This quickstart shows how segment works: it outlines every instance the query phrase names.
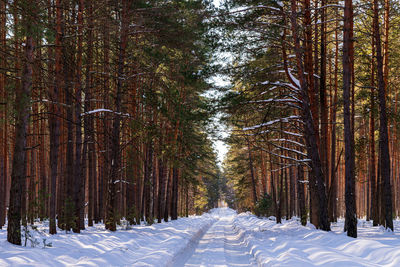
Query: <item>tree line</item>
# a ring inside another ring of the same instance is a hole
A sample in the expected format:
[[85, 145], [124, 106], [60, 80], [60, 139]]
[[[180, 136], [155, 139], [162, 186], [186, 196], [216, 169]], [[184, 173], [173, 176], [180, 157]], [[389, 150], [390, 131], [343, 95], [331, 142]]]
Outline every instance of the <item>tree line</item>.
[[219, 26], [226, 40], [234, 40], [225, 44], [222, 49], [234, 55], [233, 65], [224, 72], [232, 76], [232, 90], [225, 95], [222, 105], [226, 112], [226, 119], [233, 129], [229, 140], [231, 147], [224, 165], [231, 188], [236, 192], [237, 208], [256, 210], [268, 200], [272, 203], [268, 214], [276, 216], [279, 223], [283, 217], [299, 216], [304, 226], [308, 218], [319, 229], [330, 231], [330, 222], [335, 222], [340, 217], [345, 217], [345, 230], [349, 236], [357, 237], [357, 218], [364, 217], [373, 221], [373, 225], [382, 225], [393, 231], [393, 217], [398, 216], [400, 208], [398, 134], [398, 49], [399, 3], [390, 0], [346, 1], [326, 0], [320, 1], [306, 0], [298, 1], [292, 0], [272, 1], [228, 1], [227, 8], [220, 10], [221, 17]]
[[115, 231], [121, 218], [125, 218], [132, 224], [160, 222], [212, 208], [217, 204], [221, 176], [216, 165], [216, 157], [208, 136], [207, 124], [210, 119], [212, 108], [203, 94], [210, 86], [206, 81], [211, 50], [207, 37], [209, 4], [201, 1], [158, 1], [100, 0], [0, 0], [0, 133], [0, 228], [7, 222], [8, 242], [21, 245], [21, 225], [33, 224], [37, 220], [49, 220], [49, 232], [56, 235], [57, 229], [79, 233], [86, 225], [103, 222], [108, 230]]

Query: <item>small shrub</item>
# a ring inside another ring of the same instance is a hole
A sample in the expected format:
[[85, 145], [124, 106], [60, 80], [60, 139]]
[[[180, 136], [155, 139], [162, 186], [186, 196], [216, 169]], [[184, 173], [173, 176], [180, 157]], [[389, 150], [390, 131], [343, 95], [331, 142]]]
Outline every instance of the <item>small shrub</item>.
[[52, 242], [45, 242], [48, 240], [45, 238], [42, 239], [43, 245], [43, 249], [47, 247], [52, 247]]
[[265, 194], [257, 203], [254, 209], [255, 215], [260, 217], [260, 216], [264, 217], [268, 217], [272, 215], [274, 215], [273, 206], [273, 201], [271, 196], [267, 194]]
[[[27, 241], [30, 241], [31, 247], [36, 247], [39, 243], [39, 242], [36, 237], [35, 239], [33, 232], [36, 231], [38, 231], [36, 226], [31, 225], [33, 226], [29, 227], [31, 226], [23, 226], [23, 232], [22, 232], [24, 240], [24, 244], [25, 248], [27, 245]], [[30, 228], [32, 229], [29, 229]]]

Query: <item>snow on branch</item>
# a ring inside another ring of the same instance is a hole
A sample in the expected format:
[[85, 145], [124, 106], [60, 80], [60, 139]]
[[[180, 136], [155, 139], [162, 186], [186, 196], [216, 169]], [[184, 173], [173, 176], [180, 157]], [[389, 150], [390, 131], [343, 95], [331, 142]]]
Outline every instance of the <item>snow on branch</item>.
[[287, 156], [286, 156], [279, 154], [273, 152], [265, 149], [262, 150], [272, 155], [283, 159], [290, 160], [300, 163], [304, 163], [311, 162], [311, 159], [298, 159]]
[[293, 70], [290, 68], [288, 68], [288, 73], [290, 77], [290, 78], [296, 85], [299, 90], [301, 88], [300, 81], [293, 75], [291, 71]]
[[291, 89], [295, 91], [299, 91], [299, 88], [289, 83], [281, 82], [277, 81], [279, 82], [270, 83], [277, 86], [287, 87], [285, 88], [287, 88]]
[[273, 102], [274, 103], [279, 102], [277, 103], [282, 102], [284, 103], [289, 102], [301, 102], [299, 101], [294, 98], [287, 98], [281, 99], [269, 98], [271, 99], [257, 100], [247, 102], [249, 103], [257, 103], [255, 104], [264, 103], [269, 103]]
[[299, 137], [303, 137], [303, 135], [298, 133], [289, 132], [287, 131], [283, 131], [283, 133], [294, 136]]
[[286, 123], [290, 121], [290, 120], [299, 119], [300, 119], [300, 117], [295, 115], [287, 117], [284, 118], [281, 118], [264, 123], [257, 125], [249, 127], [246, 127], [241, 130], [245, 131], [252, 130], [263, 127], [272, 125], [279, 122], [283, 122]]
[[287, 169], [294, 166], [298, 166], [300, 164], [294, 163], [296, 164], [286, 164], [285, 166], [278, 168], [270, 170], [270, 172], [277, 172], [282, 170]]
[[46, 99], [42, 99], [37, 102], [51, 103], [49, 104], [51, 104], [63, 106], [67, 107], [71, 107], [71, 106], [64, 103], [53, 101]]
[[108, 109], [96, 109], [94, 110], [88, 111], [81, 114], [82, 116], [89, 115], [97, 113], [106, 112], [113, 113], [121, 116], [130, 117], [130, 114], [128, 113], [115, 112], [115, 111]]
[[273, 142], [271, 141], [278, 142], [286, 142], [291, 143], [297, 145], [301, 147], [305, 147], [305, 145], [301, 143], [297, 142], [293, 140], [287, 139], [272, 139], [269, 141]]
[[281, 149], [286, 150], [286, 151], [295, 153], [306, 157], [307, 155], [306, 153], [293, 149], [288, 148], [283, 146], [278, 146], [280, 145], [273, 144], [277, 149]]
[[344, 6], [343, 5], [333, 4], [328, 4], [320, 7], [312, 8], [314, 10], [318, 10], [332, 7], [335, 8], [339, 8], [344, 9]]

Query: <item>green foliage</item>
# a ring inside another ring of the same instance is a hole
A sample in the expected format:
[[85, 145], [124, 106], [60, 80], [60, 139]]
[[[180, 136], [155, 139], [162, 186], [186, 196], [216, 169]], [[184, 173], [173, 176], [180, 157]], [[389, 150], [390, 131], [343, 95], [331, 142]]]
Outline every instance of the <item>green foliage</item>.
[[136, 213], [136, 209], [135, 205], [132, 205], [127, 212], [126, 220], [127, 220], [130, 225], [135, 225], [139, 223], [137, 222], [136, 221], [137, 216]]
[[254, 209], [254, 213], [258, 216], [268, 217], [274, 215], [273, 205], [273, 201], [271, 196], [267, 194], [265, 194], [257, 203]]
[[61, 220], [60, 228], [64, 229], [66, 232], [67, 233], [76, 226], [76, 220], [77, 219], [74, 212], [75, 210], [75, 204], [71, 197], [67, 197], [65, 201], [62, 213], [63, 215]]

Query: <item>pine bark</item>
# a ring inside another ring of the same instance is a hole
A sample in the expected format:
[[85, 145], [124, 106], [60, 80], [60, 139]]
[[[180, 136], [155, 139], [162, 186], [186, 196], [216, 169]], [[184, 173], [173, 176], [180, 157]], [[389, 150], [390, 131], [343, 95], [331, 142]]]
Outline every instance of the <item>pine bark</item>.
[[172, 169], [172, 185], [171, 204], [171, 220], [177, 220], [178, 216], [178, 188], [179, 172], [179, 168], [175, 166]]
[[[0, 230], [5, 223], [6, 213], [6, 205], [7, 171], [7, 156], [8, 158], [6, 147], [7, 149], [7, 136], [8, 134], [6, 130], [7, 126], [7, 120], [6, 113], [7, 115], [6, 98], [6, 76], [3, 72], [3, 69], [5, 69], [5, 60], [2, 59], [0, 62], [0, 94], [1, 102], [3, 102], [4, 108], [1, 112], [0, 139], [0, 143], [2, 148], [0, 152]], [[6, 4], [4, 1], [0, 1], [0, 44], [1, 48], [0, 53], [6, 48]]]
[[[158, 223], [161, 223], [162, 219], [164, 215], [165, 200], [166, 194], [166, 190], [167, 168], [168, 165], [166, 159], [164, 159], [162, 155], [158, 161], [159, 167], [158, 180], [159, 178], [158, 184], [159, 182], [158, 201], [158, 211], [157, 215]], [[162, 146], [161, 143], [160, 146]]]
[[[337, 101], [338, 85], [338, 57], [339, 51], [338, 32], [336, 28], [335, 33], [335, 55], [334, 86], [334, 93], [332, 106], [331, 117], [331, 139], [330, 172], [330, 183], [328, 199], [329, 221], [333, 222], [337, 221], [338, 214], [337, 213], [337, 195], [338, 185], [336, 161], [336, 132], [337, 110], [337, 105], [338, 99]], [[336, 26], [339, 24], [336, 21]]]
[[345, 230], [348, 236], [356, 238], [357, 236], [357, 220], [356, 213], [355, 190], [355, 162], [354, 139], [354, 132], [352, 131], [350, 106], [351, 104], [350, 94], [351, 88], [351, 82], [352, 64], [351, 59], [352, 41], [351, 36], [352, 29], [351, 27], [353, 18], [352, 15], [352, 0], [345, 0], [344, 22], [343, 61], [343, 91], [344, 113], [344, 126], [345, 148], [345, 203], [346, 207], [345, 224]]
[[305, 192], [304, 188], [305, 184], [304, 173], [304, 168], [302, 165], [298, 165], [297, 170], [297, 177], [298, 199], [299, 213], [301, 221], [301, 223], [304, 227], [307, 223], [307, 216], [306, 207]]
[[296, 63], [300, 86], [299, 90], [301, 101], [301, 116], [303, 123], [308, 158], [311, 160], [311, 168], [312, 172], [310, 178], [310, 189], [315, 188], [316, 199], [316, 203], [314, 202], [318, 210], [318, 224], [315, 226], [326, 231], [330, 231], [330, 225], [328, 219], [327, 204], [327, 200], [325, 188], [325, 180], [320, 157], [319, 152], [317, 132], [315, 128], [315, 124], [313, 118], [308, 94], [310, 86], [307, 82], [304, 72], [304, 68], [302, 62], [302, 50], [300, 46], [300, 41], [297, 32], [298, 27], [297, 20], [297, 9], [295, 0], [291, 0], [291, 24], [293, 37], [295, 46], [294, 47], [296, 58]]
[[256, 205], [258, 200], [257, 201], [256, 183], [255, 175], [254, 170], [253, 163], [253, 159], [251, 151], [250, 140], [247, 140], [248, 159], [250, 172], [251, 184], [253, 200], [254, 207]]
[[59, 91], [62, 85], [62, 49], [61, 45], [62, 35], [62, 24], [63, 18], [61, 0], [56, 0], [56, 18], [55, 61], [55, 72], [54, 85], [50, 94], [52, 103], [50, 105], [49, 129], [50, 135], [50, 159], [51, 181], [50, 204], [50, 234], [56, 234], [56, 202], [58, 173], [58, 159], [60, 136], [60, 125], [59, 118], [60, 110], [57, 102], [59, 99]]
[[145, 207], [146, 205], [145, 213], [146, 221], [151, 224], [153, 221], [153, 217], [151, 201], [151, 195], [153, 168], [152, 170], [153, 164], [153, 146], [151, 141], [147, 144], [146, 149], [145, 172], [144, 182], [145, 200]]
[[386, 94], [383, 67], [383, 61], [381, 40], [381, 36], [379, 26], [379, 19], [378, 0], [374, 0], [374, 31], [376, 47], [377, 65], [378, 94], [379, 102], [379, 118], [380, 124], [379, 128], [380, 168], [380, 175], [383, 186], [382, 190], [383, 192], [382, 196], [384, 196], [382, 205], [384, 214], [385, 226], [393, 231], [392, 201], [391, 180], [389, 147], [388, 124], [386, 105]]
[[[320, 129], [321, 143], [321, 159], [324, 172], [326, 180], [325, 183], [328, 189], [330, 186], [329, 179], [329, 175], [328, 150], [328, 113], [327, 96], [326, 83], [326, 65], [327, 59], [326, 50], [326, 25], [325, 21], [326, 17], [325, 12], [325, 8], [322, 8], [321, 11], [321, 40], [320, 49], [321, 53], [320, 66], [320, 77], [319, 81], [320, 89], [320, 111], [321, 125]], [[325, 0], [321, 0], [321, 6], [325, 6]]]
[[110, 175], [108, 178], [108, 182], [106, 216], [106, 228], [112, 231], [116, 231], [117, 208], [116, 181], [121, 177], [120, 172], [120, 162], [121, 158], [120, 143], [120, 137], [121, 131], [120, 127], [121, 121], [122, 103], [123, 85], [124, 75], [125, 55], [127, 43], [129, 26], [128, 15], [129, 2], [127, 0], [123, 0], [122, 13], [122, 20], [119, 41], [119, 53], [118, 60], [117, 81], [114, 104], [112, 131], [110, 137], [111, 150]]
[[[11, 178], [11, 184], [9, 205], [7, 235], [7, 241], [13, 244], [21, 245], [21, 213], [23, 192], [22, 187], [24, 185], [26, 178], [26, 153], [27, 129], [30, 110], [30, 101], [32, 85], [32, 68], [34, 53], [34, 47], [32, 29], [33, 26], [28, 19], [28, 14], [23, 14], [23, 26], [25, 27], [27, 35], [26, 35], [22, 79], [22, 85], [16, 93], [15, 105], [16, 115], [15, 140]], [[28, 9], [23, 11], [27, 13]]]
[[[376, 169], [375, 141], [375, 120], [374, 116], [375, 108], [375, 72], [375, 34], [372, 34], [371, 39], [372, 56], [371, 59], [371, 77], [370, 100], [370, 108], [369, 131], [369, 177], [371, 196], [371, 202], [370, 206], [371, 210], [370, 212], [373, 222], [373, 226], [377, 226], [379, 220], [378, 203], [378, 199]], [[375, 20], [373, 20], [373, 29], [375, 29]]]
[[74, 210], [75, 224], [73, 230], [76, 234], [85, 228], [84, 225], [84, 220], [85, 184], [86, 176], [84, 171], [82, 168], [82, 114], [81, 116], [82, 83], [81, 79], [82, 75], [81, 71], [82, 65], [82, 56], [83, 50], [82, 46], [83, 22], [84, 0], [79, 0], [78, 15], [77, 19], [78, 25], [78, 33], [77, 55], [75, 83], [75, 101], [74, 106], [75, 120], [75, 137], [74, 176], [74, 200], [75, 212]]
[[[315, 131], [314, 136], [316, 139], [317, 145], [320, 149], [319, 122], [317, 96], [317, 89], [315, 81], [314, 73], [313, 58], [313, 50], [312, 46], [313, 42], [312, 37], [312, 30], [311, 7], [310, 0], [303, 0], [304, 20], [305, 37], [304, 46], [304, 63], [303, 68], [305, 73], [304, 78], [307, 84], [308, 103], [312, 117], [313, 127]], [[316, 182], [312, 182], [309, 184], [310, 190], [310, 221], [315, 225], [319, 225], [318, 202], [318, 195], [316, 186]], [[313, 181], [318, 179], [311, 174], [310, 179]], [[317, 29], [317, 26], [314, 27]]]

